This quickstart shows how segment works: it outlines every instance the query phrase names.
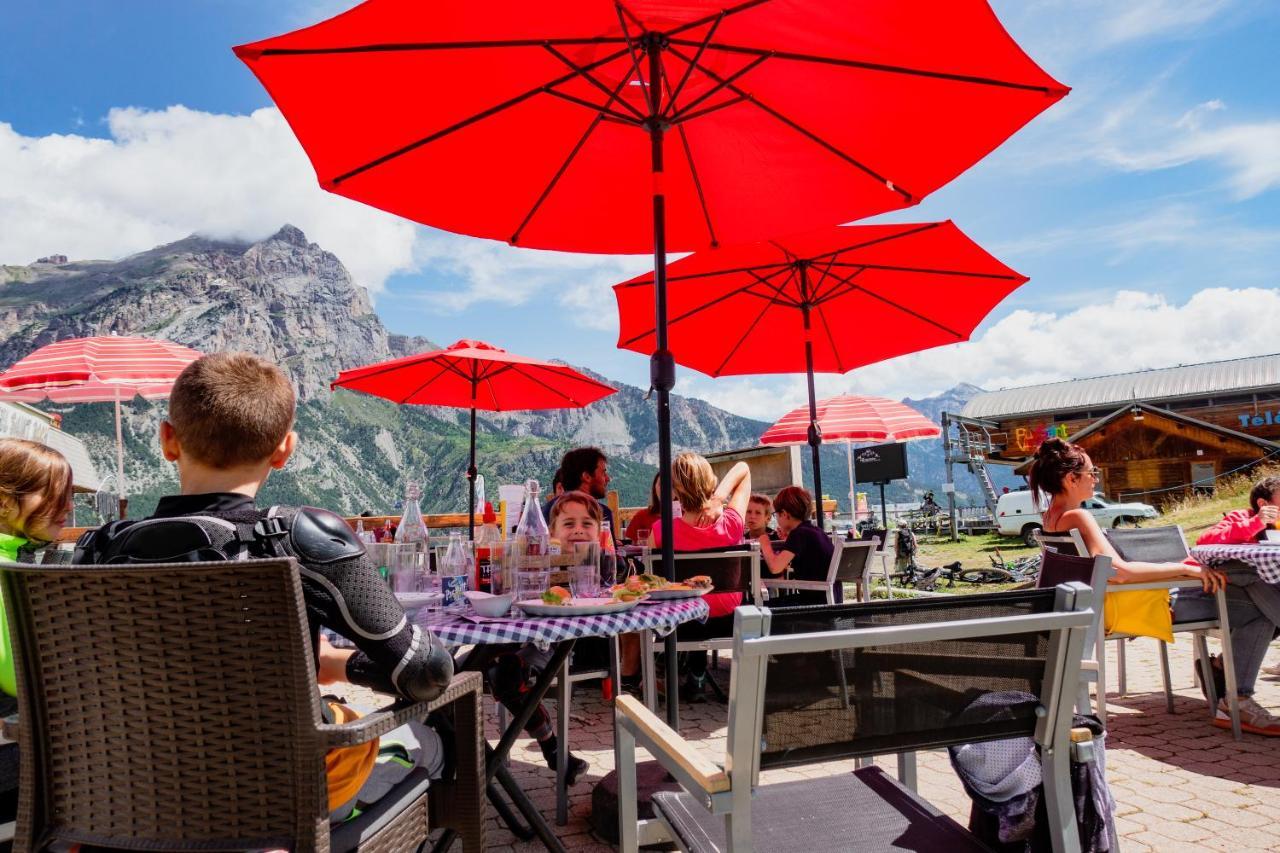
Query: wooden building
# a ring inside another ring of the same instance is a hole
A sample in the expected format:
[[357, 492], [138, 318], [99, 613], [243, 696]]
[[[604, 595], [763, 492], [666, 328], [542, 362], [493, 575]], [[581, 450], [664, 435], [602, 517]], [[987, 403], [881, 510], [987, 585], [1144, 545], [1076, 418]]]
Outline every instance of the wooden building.
[[1280, 355], [1269, 355], [987, 392], [972, 399], [953, 421], [965, 438], [966, 451], [988, 463], [1024, 465], [1047, 437], [1058, 436], [1081, 444], [1104, 474], [1100, 488], [1107, 497], [1160, 504], [1193, 488], [1211, 489], [1216, 479], [1272, 457], [1280, 461]]

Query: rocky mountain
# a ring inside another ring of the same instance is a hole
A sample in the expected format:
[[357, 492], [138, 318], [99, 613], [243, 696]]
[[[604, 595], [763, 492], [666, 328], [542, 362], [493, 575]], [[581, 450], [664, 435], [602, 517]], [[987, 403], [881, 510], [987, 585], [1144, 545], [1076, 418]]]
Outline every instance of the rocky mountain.
[[[407, 478], [424, 479], [424, 510], [461, 511], [466, 503], [467, 414], [457, 409], [403, 406], [342, 391], [331, 395], [327, 384], [341, 369], [437, 348], [430, 340], [389, 333], [337, 257], [308, 241], [299, 229], [287, 225], [274, 235], [258, 242], [238, 242], [194, 236], [116, 261], [80, 261], [0, 267], [0, 365], [9, 365], [37, 347], [63, 338], [116, 333], [166, 338], [206, 352], [247, 349], [282, 365], [298, 387], [300, 450], [287, 468], [269, 480], [264, 501], [316, 503], [350, 512], [392, 510]], [[625, 502], [643, 502], [656, 461], [656, 426], [644, 390], [612, 382], [620, 392], [584, 409], [480, 415], [479, 466], [489, 483], [515, 482], [532, 475], [548, 481], [562, 451], [591, 442], [611, 455], [611, 472]], [[149, 512], [157, 497], [175, 486], [172, 468], [161, 459], [154, 435], [165, 404], [137, 401], [126, 407], [127, 472], [134, 514]], [[767, 425], [734, 415], [697, 400], [672, 397], [673, 436], [677, 447], [709, 451], [751, 445]], [[114, 452], [113, 416], [109, 404], [47, 407], [64, 413], [64, 428], [86, 439], [105, 472]]]

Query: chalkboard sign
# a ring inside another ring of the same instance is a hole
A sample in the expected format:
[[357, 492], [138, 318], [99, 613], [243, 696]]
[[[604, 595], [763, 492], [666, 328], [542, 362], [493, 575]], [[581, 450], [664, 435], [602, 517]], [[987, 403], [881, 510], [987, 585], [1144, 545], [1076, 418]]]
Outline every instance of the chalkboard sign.
[[907, 478], [908, 472], [906, 445], [902, 443], [891, 443], [861, 448], [855, 451], [854, 458], [855, 478], [860, 483], [882, 483]]

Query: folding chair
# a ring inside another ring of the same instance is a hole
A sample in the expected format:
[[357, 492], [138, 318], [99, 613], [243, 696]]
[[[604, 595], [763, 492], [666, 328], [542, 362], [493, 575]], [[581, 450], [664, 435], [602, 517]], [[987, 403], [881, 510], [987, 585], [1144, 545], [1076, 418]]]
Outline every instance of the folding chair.
[[825, 592], [828, 604], [835, 604], [834, 593], [837, 584], [855, 583], [857, 601], [870, 601], [870, 582], [871, 560], [877, 544], [873, 541], [847, 541], [837, 532], [830, 536], [833, 546], [832, 558], [829, 562], [826, 580], [817, 581], [789, 578], [766, 578], [760, 582], [766, 591], [781, 590], [808, 590]]
[[[725, 759], [722, 765], [709, 760], [640, 703], [625, 695], [616, 702], [621, 851], [633, 853], [639, 846], [673, 841], [687, 851], [797, 850], [820, 853], [853, 849], [988, 850], [972, 834], [916, 794], [910, 779], [895, 780], [875, 765], [818, 779], [760, 785], [760, 770], [882, 754], [1017, 737], [1032, 737], [1040, 755], [1051, 840], [1054, 851], [1080, 850], [1069, 776], [1072, 704], [1085, 635], [1092, 620], [1092, 591], [1079, 583], [1057, 588], [931, 599], [767, 610], [744, 606], [735, 613], [734, 666]], [[635, 752], [642, 746], [681, 784], [683, 790], [653, 796], [655, 819], [637, 821]], [[1000, 720], [975, 721], [968, 712], [980, 697], [990, 697], [1007, 709]]]

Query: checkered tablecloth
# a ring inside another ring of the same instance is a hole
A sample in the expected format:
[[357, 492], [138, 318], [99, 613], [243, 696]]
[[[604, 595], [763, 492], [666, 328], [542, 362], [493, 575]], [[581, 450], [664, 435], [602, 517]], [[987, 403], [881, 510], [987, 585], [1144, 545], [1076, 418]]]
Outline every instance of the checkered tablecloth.
[[1191, 555], [1203, 565], [1214, 567], [1233, 561], [1243, 562], [1253, 568], [1262, 581], [1272, 584], [1280, 584], [1280, 546], [1264, 544], [1242, 544], [1238, 545], [1208, 545], [1191, 548]]
[[565, 640], [589, 637], [604, 637], [650, 629], [664, 636], [683, 622], [706, 620], [710, 607], [700, 598], [648, 604], [643, 603], [624, 613], [565, 617], [530, 617], [478, 622], [462, 618], [430, 619], [423, 610], [414, 616], [419, 627], [427, 628], [447, 646], [454, 647], [476, 644], [519, 643], [531, 642], [543, 648]]

